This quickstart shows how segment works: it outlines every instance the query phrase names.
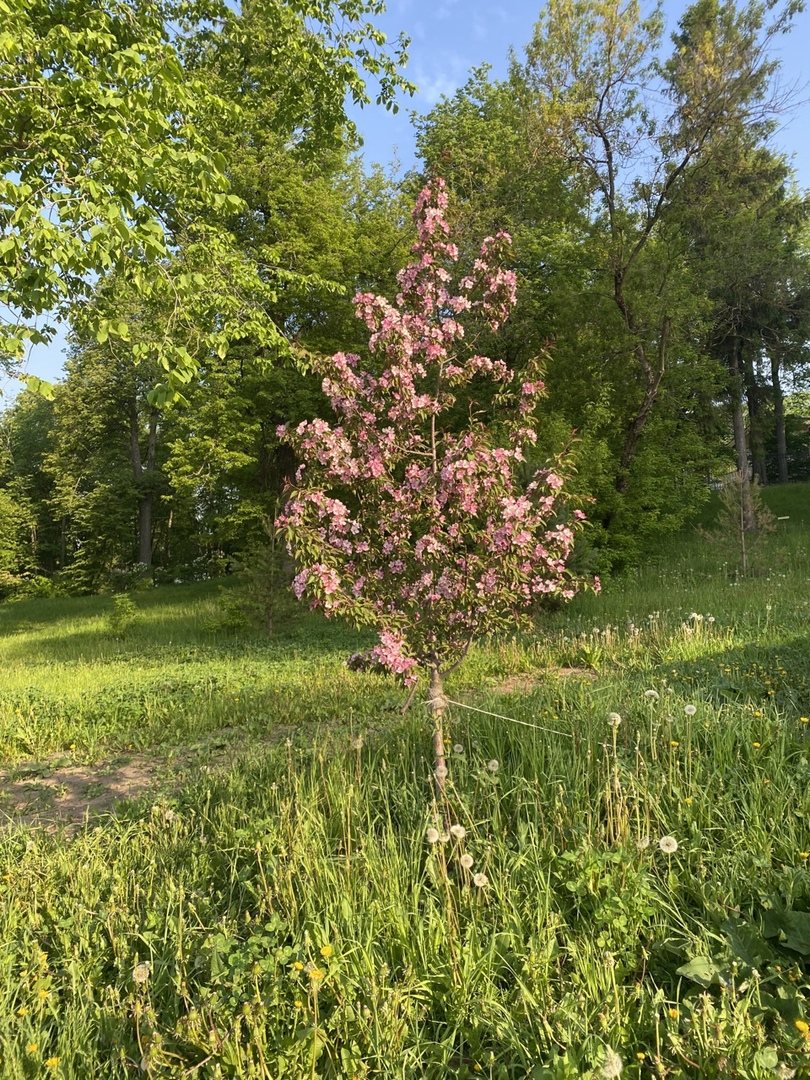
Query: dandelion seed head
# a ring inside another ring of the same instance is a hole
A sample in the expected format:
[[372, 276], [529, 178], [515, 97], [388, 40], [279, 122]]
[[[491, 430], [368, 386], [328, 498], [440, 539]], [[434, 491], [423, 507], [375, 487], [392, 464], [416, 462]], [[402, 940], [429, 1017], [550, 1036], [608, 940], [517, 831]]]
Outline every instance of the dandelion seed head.
[[600, 1072], [602, 1077], [606, 1080], [614, 1080], [620, 1076], [623, 1070], [623, 1062], [620, 1056], [612, 1048], [608, 1047], [605, 1052]]
[[650, 701], [654, 702], [659, 700], [659, 694], [657, 690], [651, 688], [644, 691], [644, 698]]
[[638, 850], [645, 850], [650, 847], [651, 840], [649, 836], [642, 836], [637, 839], [636, 844]]
[[148, 981], [151, 975], [151, 966], [148, 960], [137, 964], [134, 968], [132, 974], [133, 982], [138, 985], [143, 985]]
[[622, 723], [622, 719], [619, 713], [611, 712], [608, 716], [608, 722], [610, 726], [616, 728]]
[[455, 754], [460, 755], [464, 753], [464, 748], [461, 743], [454, 744], [452, 749]]
[[450, 834], [458, 840], [463, 840], [466, 835], [466, 830], [464, 826], [460, 824], [455, 824], [450, 827]]
[[440, 838], [440, 834], [438, 830], [434, 828], [428, 828], [426, 832], [426, 839], [429, 844], [434, 844], [438, 842]]
[[480, 888], [485, 888], [488, 884], [488, 879], [485, 873], [478, 873], [473, 876], [473, 881], [476, 886]]
[[487, 768], [489, 772], [494, 774], [498, 772], [499, 768], [499, 761], [496, 759], [492, 759], [487, 762]]
[[669, 855], [677, 852], [679, 845], [675, 837], [671, 835], [664, 835], [659, 840], [659, 847], [662, 852]]
[[473, 865], [474, 860], [472, 856], [466, 853], [460, 857], [460, 864], [464, 869], [469, 870]]
[[697, 711], [696, 706], [692, 704], [688, 704], [684, 706], [684, 711], [685, 715], [690, 717], [695, 715]]

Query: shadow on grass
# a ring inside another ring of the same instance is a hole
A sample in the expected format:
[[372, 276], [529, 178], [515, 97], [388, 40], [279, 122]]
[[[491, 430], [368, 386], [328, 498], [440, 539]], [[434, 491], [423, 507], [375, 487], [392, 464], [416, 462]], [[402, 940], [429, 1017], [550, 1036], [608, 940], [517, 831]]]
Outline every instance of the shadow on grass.
[[684, 686], [698, 690], [716, 705], [752, 702], [762, 706], [773, 705], [781, 709], [795, 709], [805, 715], [810, 711], [810, 627], [808, 630], [779, 644], [763, 646], [752, 643], [721, 651], [693, 661], [676, 660], [662, 662], [672, 680]]

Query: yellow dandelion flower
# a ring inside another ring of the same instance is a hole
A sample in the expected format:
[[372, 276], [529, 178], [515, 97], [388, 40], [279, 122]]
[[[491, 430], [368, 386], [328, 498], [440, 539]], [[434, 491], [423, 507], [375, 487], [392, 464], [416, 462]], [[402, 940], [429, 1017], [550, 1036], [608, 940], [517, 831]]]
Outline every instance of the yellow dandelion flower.
[[677, 740], [670, 740], [670, 747], [673, 748], [678, 748], [680, 744]]
[[49, 991], [45, 988], [40, 988], [37, 993], [37, 996], [40, 1001], [45, 1001], [49, 996]]
[[314, 967], [309, 971], [310, 979], [314, 982], [318, 982], [324, 979], [325, 973], [323, 970], [316, 967]]
[[646, 1056], [645, 1052], [640, 1051], [636, 1053], [636, 1058], [639, 1062], [644, 1061], [644, 1060]]
[[799, 857], [804, 860], [810, 858], [810, 852], [806, 851], [801, 851], [803, 852], [799, 852]]
[[679, 1015], [678, 1009], [674, 1008], [670, 1008], [668, 1011], [669, 1017], [674, 1020], [678, 1019]]
[[802, 716], [802, 717], [798, 718], [801, 723], [806, 724], [810, 723], [810, 718]]
[[22, 1017], [26, 1017], [29, 1013], [29, 1009], [25, 1006], [21, 1006], [17, 1011], [17, 1016]]
[[303, 1007], [303, 1001], [299, 999], [296, 999], [294, 1003], [295, 1008], [298, 1009], [302, 1009]]
[[805, 1021], [801, 1019], [798, 1019], [793, 1022], [796, 1030], [803, 1034], [810, 1032], [810, 1025]]
[[320, 948], [320, 954], [324, 959], [328, 959], [332, 957], [334, 952], [334, 947], [330, 944], [326, 944]]
[[761, 747], [761, 743], [756, 741], [752, 743], [752, 747], [755, 749], [759, 749]]
[[295, 961], [292, 966], [294, 970], [298, 971], [302, 971], [304, 968], [304, 964], [300, 961]]
[[26, 1052], [30, 1055], [36, 1054], [39, 1048], [38, 1043], [34, 1042], [29, 1042], [26, 1046]]
[[50, 1069], [54, 1069], [58, 1068], [61, 1059], [57, 1056], [52, 1056], [45, 1060], [45, 1066]]

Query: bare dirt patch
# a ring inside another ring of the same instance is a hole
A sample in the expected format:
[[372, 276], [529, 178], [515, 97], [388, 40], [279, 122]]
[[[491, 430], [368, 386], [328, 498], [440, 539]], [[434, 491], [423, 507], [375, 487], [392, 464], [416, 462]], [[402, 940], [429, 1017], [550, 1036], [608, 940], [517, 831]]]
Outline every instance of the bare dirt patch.
[[494, 693], [503, 694], [529, 693], [551, 680], [558, 678], [575, 678], [582, 679], [592, 682], [598, 678], [597, 673], [591, 669], [578, 667], [561, 667], [541, 671], [534, 673], [525, 673], [513, 675], [508, 677], [492, 687]]
[[122, 800], [138, 798], [156, 785], [159, 760], [141, 755], [125, 759], [117, 759], [94, 766], [32, 763], [0, 776], [0, 820], [25, 825], [41, 824], [54, 830], [62, 825], [77, 825], [110, 811]]
[[50, 832], [65, 831], [71, 833], [86, 825], [97, 823], [111, 815], [126, 801], [150, 797], [155, 799], [176, 793], [198, 774], [232, 766], [242, 753], [278, 743], [291, 734], [291, 727], [281, 726], [262, 737], [243, 738], [244, 733], [236, 729], [213, 733], [202, 743], [167, 749], [159, 754], [122, 754], [94, 764], [74, 764], [63, 756], [41, 761], [22, 762], [0, 773], [0, 826], [41, 827]]

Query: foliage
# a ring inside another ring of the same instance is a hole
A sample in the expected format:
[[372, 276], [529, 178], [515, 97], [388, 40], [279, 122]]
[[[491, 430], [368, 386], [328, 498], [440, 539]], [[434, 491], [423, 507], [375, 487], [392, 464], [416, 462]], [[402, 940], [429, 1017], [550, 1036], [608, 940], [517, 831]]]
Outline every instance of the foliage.
[[[543, 386], [535, 366], [518, 378], [502, 362], [476, 354], [474, 339], [463, 353], [464, 314], [478, 316], [495, 332], [514, 305], [515, 276], [501, 265], [511, 238], [502, 232], [484, 239], [471, 273], [462, 277], [454, 295], [448, 266], [458, 259], [458, 247], [448, 239], [444, 182], [439, 179], [422, 190], [413, 213], [418, 232], [411, 261], [398, 275], [400, 290], [393, 304], [368, 292], [355, 296], [356, 311], [370, 332], [369, 350], [379, 358], [379, 375], [360, 368], [358, 355], [339, 353], [316, 366], [324, 376], [323, 388], [341, 422], [332, 428], [323, 420], [306, 421], [284, 435], [303, 460], [278, 523], [301, 567], [293, 585], [298, 596], [307, 595], [328, 614], [345, 615], [380, 632], [374, 655], [390, 670], [414, 676], [415, 665], [440, 673], [462, 659], [474, 638], [515, 624], [520, 612], [541, 596], [573, 597], [580, 584], [565, 569], [583, 513], [574, 510], [573, 527], [562, 520], [559, 493], [564, 481], [554, 467], [537, 471], [525, 489], [520, 483], [520, 466], [536, 436], [530, 417]], [[459, 433], [449, 422], [457, 390], [478, 378], [496, 384], [495, 415], [487, 427], [473, 414]]]
[[121, 638], [127, 635], [136, 621], [137, 615], [137, 610], [133, 601], [129, 595], [121, 593], [112, 596], [112, 608], [107, 617], [108, 632], [115, 638]]
[[[117, 270], [146, 303], [164, 311], [153, 338], [138, 344], [137, 354], [161, 363], [167, 373], [160, 399], [179, 391], [190, 379], [196, 367], [195, 347], [225, 353], [232, 338], [252, 334], [267, 347], [281, 348], [285, 339], [261, 308], [273, 291], [266, 268], [260, 269], [233, 241], [224, 220], [243, 206], [224, 178], [229, 167], [215, 133], [239, 126], [243, 94], [248, 84], [273, 102], [272, 128], [286, 136], [321, 130], [312, 141], [329, 140], [346, 121], [346, 93], [359, 103], [368, 100], [364, 75], [379, 81], [378, 101], [391, 107], [405, 53], [387, 54], [384, 35], [366, 20], [380, 5], [356, 0], [248, 5], [240, 14], [218, 0], [187, 4], [150, 0], [84, 5], [71, 0], [4, 0], [0, 49], [2, 160], [0, 302], [7, 308], [0, 341], [0, 358], [19, 360], [26, 341], [43, 342], [53, 333], [53, 322], [37, 329], [37, 315], [81, 317], [102, 344], [111, 337], [127, 341], [130, 327], [115, 309], [94, 304], [77, 311], [76, 302], [92, 294], [94, 276]], [[219, 66], [220, 79], [210, 78], [213, 63]]]
[[767, 535], [776, 527], [776, 519], [766, 505], [756, 479], [752, 480], [745, 473], [733, 472], [723, 479], [719, 491], [720, 510], [712, 529], [699, 531], [704, 538], [725, 554], [730, 564], [742, 575], [754, 572], [764, 573], [768, 570]]

